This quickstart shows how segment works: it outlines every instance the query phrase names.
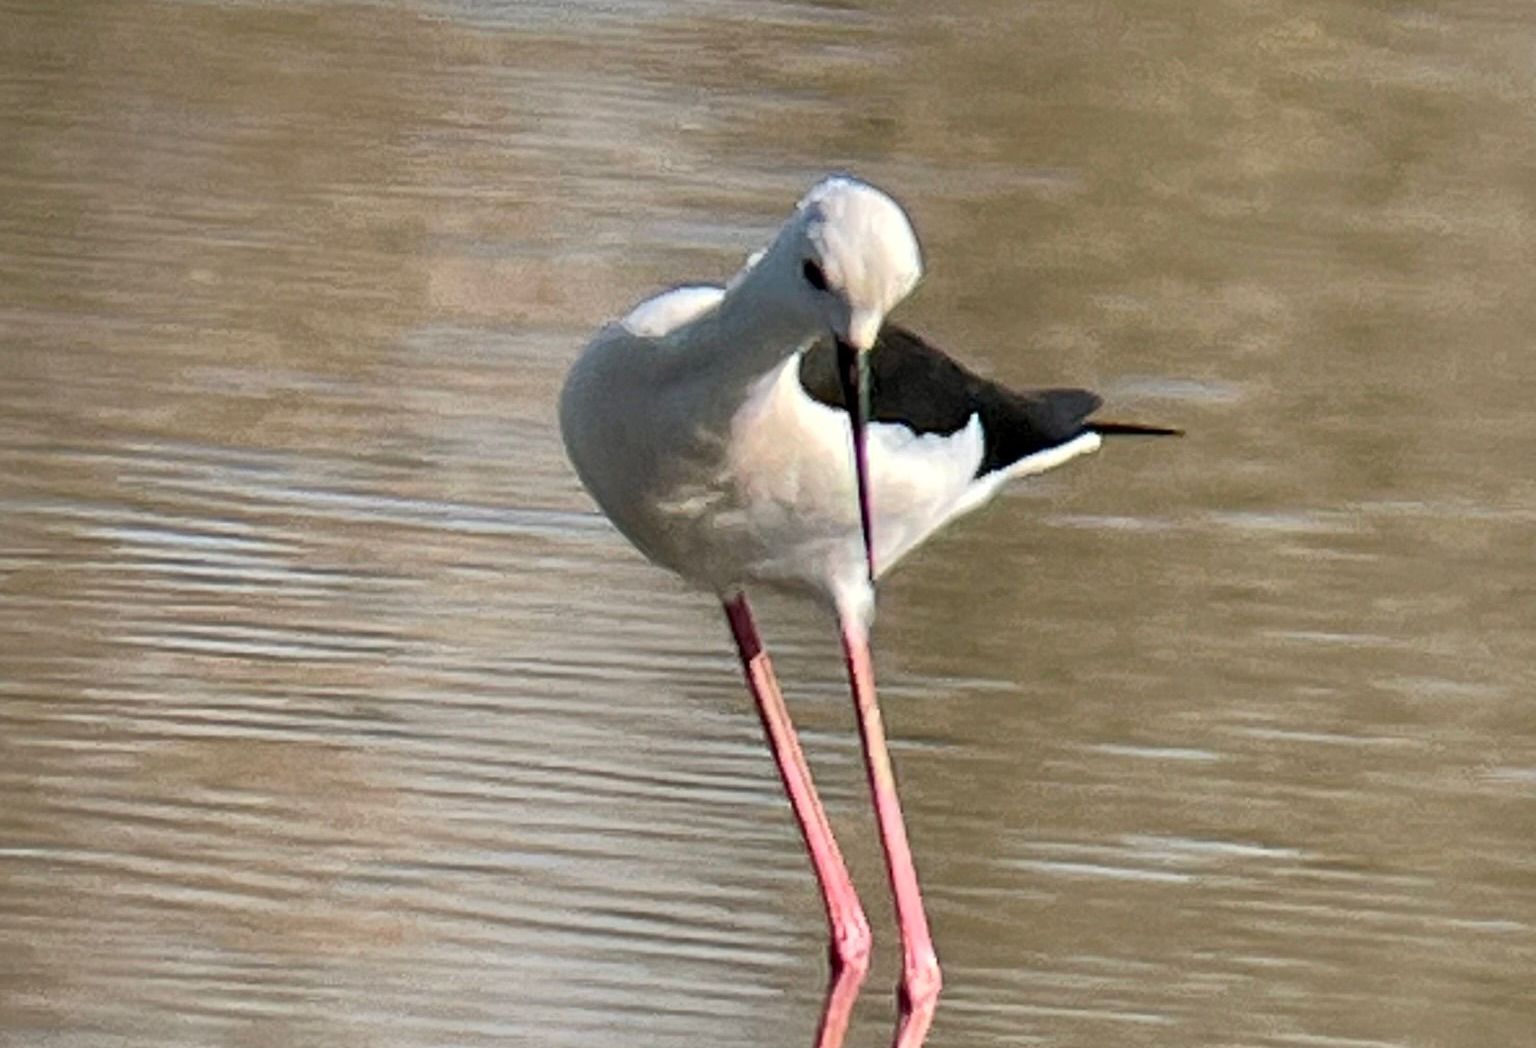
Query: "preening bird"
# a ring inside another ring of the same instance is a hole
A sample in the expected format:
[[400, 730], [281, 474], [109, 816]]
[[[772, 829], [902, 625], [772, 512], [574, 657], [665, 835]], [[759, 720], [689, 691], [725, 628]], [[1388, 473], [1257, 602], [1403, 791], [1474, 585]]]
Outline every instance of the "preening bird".
[[1173, 435], [1164, 427], [1093, 420], [1101, 398], [1081, 388], [1012, 391], [976, 375], [886, 316], [912, 291], [923, 271], [918, 241], [904, 210], [884, 191], [840, 175], [814, 185], [769, 245], [725, 286], [685, 285], [649, 299], [600, 331], [572, 367], [561, 396], [560, 421], [567, 452], [584, 486], [615, 525], [646, 557], [719, 597], [820, 887], [830, 932], [831, 978], [815, 1042], [819, 1048], [838, 1048], [869, 961], [870, 930], [807, 766], [747, 600], [747, 589], [760, 585], [807, 593], [832, 609], [838, 621], [903, 949], [895, 1048], [919, 1047], [931, 1022], [942, 981], [902, 816], [873, 681], [869, 647], [876, 579], [946, 522], [985, 503], [1009, 480], [1045, 471], [1098, 448], [1106, 435]]

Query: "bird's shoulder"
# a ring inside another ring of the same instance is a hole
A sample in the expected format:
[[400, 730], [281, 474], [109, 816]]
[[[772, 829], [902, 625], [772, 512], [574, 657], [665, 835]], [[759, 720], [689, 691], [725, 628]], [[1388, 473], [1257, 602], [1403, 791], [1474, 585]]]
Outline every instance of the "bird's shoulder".
[[660, 339], [693, 322], [717, 306], [724, 295], [724, 288], [713, 285], [685, 285], [673, 288], [645, 300], [633, 307], [619, 322], [620, 326], [631, 335], [642, 338]]

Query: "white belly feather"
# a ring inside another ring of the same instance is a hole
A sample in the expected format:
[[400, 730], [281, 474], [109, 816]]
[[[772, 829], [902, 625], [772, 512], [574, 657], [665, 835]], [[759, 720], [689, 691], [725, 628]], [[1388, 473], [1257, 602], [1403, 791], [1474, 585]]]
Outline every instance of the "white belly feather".
[[[731, 422], [728, 472], [737, 490], [738, 506], [757, 551], [751, 574], [780, 579], [861, 578], [864, 572], [848, 414], [810, 399], [799, 382], [799, 353], [759, 381]], [[980, 419], [974, 416], [964, 428], [950, 435], [917, 435], [901, 424], [871, 423], [867, 431], [876, 571], [884, 572], [960, 507], [984, 452]]]

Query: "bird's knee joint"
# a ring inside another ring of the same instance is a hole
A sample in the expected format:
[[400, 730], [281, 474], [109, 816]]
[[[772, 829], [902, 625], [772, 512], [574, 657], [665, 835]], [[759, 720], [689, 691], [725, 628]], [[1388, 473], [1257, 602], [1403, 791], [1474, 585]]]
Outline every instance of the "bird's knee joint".
[[831, 946], [832, 963], [838, 972], [851, 971], [861, 978], [869, 969], [872, 952], [873, 939], [867, 920], [861, 912], [853, 918], [839, 923], [833, 930]]
[[931, 954], [923, 958], [909, 959], [904, 968], [903, 977], [898, 993], [903, 1010], [909, 1012], [931, 1011], [936, 1004], [942, 988], [942, 974], [937, 958]]

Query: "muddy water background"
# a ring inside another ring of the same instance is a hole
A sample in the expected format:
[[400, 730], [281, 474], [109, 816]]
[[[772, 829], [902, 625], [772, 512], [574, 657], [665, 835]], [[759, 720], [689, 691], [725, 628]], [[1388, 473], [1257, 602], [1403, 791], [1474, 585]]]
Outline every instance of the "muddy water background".
[[[808, 1044], [823, 982], [819, 909], [714, 606], [641, 562], [594, 513], [562, 461], [552, 404], [563, 370], [593, 326], [670, 280], [725, 277], [820, 171], [847, 166], [896, 190], [923, 233], [931, 275], [901, 316], [999, 378], [1096, 385], [1121, 413], [1187, 425], [1185, 442], [1126, 445], [1013, 493], [916, 556], [884, 589], [878, 652], [910, 819], [949, 981], [933, 1045], [1479, 1047], [1528, 1043], [1536, 1024], [1536, 354], [1536, 15], [1524, 0], [1442, 3], [514, 4], [9, 3], [0, 12], [0, 1046], [751, 1046]], [[878, 961], [849, 1045], [885, 1043], [895, 944], [831, 630], [809, 608], [767, 601], [768, 634], [876, 924]]]

